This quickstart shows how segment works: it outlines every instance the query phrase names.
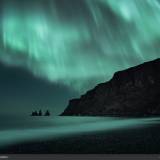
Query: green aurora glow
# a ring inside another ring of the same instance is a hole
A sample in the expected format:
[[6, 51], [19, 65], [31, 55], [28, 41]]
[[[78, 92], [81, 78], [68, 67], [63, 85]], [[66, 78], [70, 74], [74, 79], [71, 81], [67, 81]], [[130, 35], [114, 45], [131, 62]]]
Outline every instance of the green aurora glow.
[[23, 1], [19, 0], [9, 1], [3, 1], [3, 10], [1, 14], [1, 31], [0, 35], [1, 45], [0, 60], [9, 65], [14, 65], [26, 68], [32, 72], [35, 76], [44, 78], [54, 83], [57, 83], [68, 86], [77, 91], [83, 91], [92, 87], [96, 84], [110, 79], [114, 72], [155, 58], [160, 57], [160, 52], [159, 48], [160, 40], [160, 0], [74, 0], [47, 0]]

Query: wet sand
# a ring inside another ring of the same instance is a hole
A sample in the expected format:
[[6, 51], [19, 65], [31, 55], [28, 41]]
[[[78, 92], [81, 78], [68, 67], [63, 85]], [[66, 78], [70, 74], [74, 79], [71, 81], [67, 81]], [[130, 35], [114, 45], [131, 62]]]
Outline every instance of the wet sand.
[[160, 152], [160, 125], [158, 121], [154, 124], [151, 124], [143, 127], [133, 128], [127, 128], [119, 130], [115, 130], [99, 132], [95, 133], [84, 133], [80, 135], [61, 137], [54, 138], [53, 140], [41, 140], [41, 139], [33, 141], [29, 141], [24, 143], [20, 143], [15, 145], [11, 145], [2, 149], [0, 149], [0, 153], [15, 154], [21, 153], [26, 154], [57, 154], [55, 153], [64, 154], [119, 154], [159, 154]]

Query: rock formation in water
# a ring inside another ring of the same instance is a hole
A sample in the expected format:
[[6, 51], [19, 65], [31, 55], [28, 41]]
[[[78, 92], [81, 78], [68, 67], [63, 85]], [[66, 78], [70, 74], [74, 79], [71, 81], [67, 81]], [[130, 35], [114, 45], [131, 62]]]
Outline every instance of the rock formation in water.
[[69, 101], [69, 105], [61, 115], [66, 116], [147, 116], [160, 115], [160, 59], [156, 59], [156, 60], [148, 62], [142, 64], [122, 71], [116, 72], [111, 80], [105, 83], [99, 84], [93, 89], [89, 91], [78, 99], [74, 99]]

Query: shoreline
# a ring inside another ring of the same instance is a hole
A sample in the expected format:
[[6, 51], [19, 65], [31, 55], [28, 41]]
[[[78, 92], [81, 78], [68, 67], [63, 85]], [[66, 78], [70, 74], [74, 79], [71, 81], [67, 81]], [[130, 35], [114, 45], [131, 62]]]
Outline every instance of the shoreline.
[[21, 143], [3, 148], [0, 149], [0, 153], [3, 154], [41, 154], [96, 154], [159, 154], [160, 152], [160, 128], [159, 124], [154, 124], [156, 125], [150, 125], [140, 128], [132, 128], [119, 130], [98, 132], [93, 134], [83, 134], [79, 135], [60, 138], [56, 138], [53, 140], [41, 140], [41, 139], [34, 141], [29, 141], [25, 143]]

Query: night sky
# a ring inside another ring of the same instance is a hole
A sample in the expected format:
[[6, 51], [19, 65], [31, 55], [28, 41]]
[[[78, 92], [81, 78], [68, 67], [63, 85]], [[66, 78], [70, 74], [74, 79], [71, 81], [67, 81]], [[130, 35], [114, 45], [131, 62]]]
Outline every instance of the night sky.
[[96, 85], [97, 84], [109, 80], [115, 72], [141, 63], [147, 61], [160, 57], [160, 0], [11, 0], [0, 1], [0, 76], [0, 113], [23, 113], [27, 114], [33, 109], [46, 108], [52, 110], [53, 114], [58, 114], [63, 111], [67, 104], [70, 98], [77, 97]]

